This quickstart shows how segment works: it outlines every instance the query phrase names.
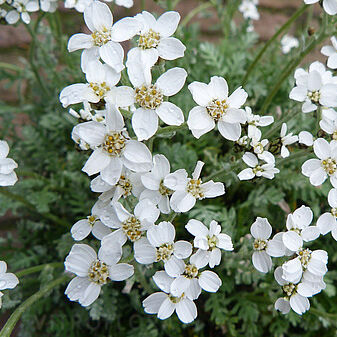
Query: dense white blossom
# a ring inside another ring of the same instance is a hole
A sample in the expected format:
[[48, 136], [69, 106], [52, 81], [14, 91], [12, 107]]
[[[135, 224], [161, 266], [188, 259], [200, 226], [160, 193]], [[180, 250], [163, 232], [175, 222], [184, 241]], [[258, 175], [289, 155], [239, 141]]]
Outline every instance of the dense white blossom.
[[16, 287], [18, 285], [19, 281], [16, 275], [12, 273], [7, 273], [7, 266], [6, 262], [2, 261], [0, 261], [0, 310], [2, 306], [2, 301], [1, 296], [2, 298], [3, 294], [1, 291], [7, 289], [12, 289]]
[[287, 134], [287, 124], [285, 123], [283, 123], [281, 129], [280, 136], [282, 145], [281, 150], [281, 157], [284, 158], [288, 157], [290, 154], [290, 153], [287, 147], [288, 146], [297, 142], [298, 140], [298, 136], [294, 135], [291, 133]]
[[35, 12], [39, 10], [39, 5], [38, 1], [34, 0], [7, 0], [6, 3], [13, 9], [8, 11], [5, 17], [5, 21], [6, 20], [8, 24], [14, 24], [16, 23], [21, 19], [25, 24], [29, 24], [31, 20], [29, 13], [30, 12]]
[[310, 159], [305, 162], [302, 166], [302, 174], [310, 178], [310, 183], [315, 186], [318, 186], [324, 183], [324, 182], [329, 176], [331, 184], [335, 187], [337, 187], [337, 173], [336, 175], [337, 167], [337, 141], [332, 140], [329, 144], [324, 138], [319, 138], [315, 140], [313, 146], [314, 152], [318, 159]]
[[291, 50], [291, 49], [299, 47], [299, 40], [296, 38], [287, 34], [286, 34], [282, 37], [281, 42], [282, 51], [284, 54], [288, 54]]
[[252, 113], [252, 109], [250, 107], [246, 107], [245, 109], [248, 127], [248, 137], [251, 138], [261, 138], [261, 132], [258, 127], [264, 127], [269, 125], [273, 123], [274, 121], [274, 117], [272, 116], [265, 116], [255, 115]]
[[3, 140], [0, 140], [0, 186], [10, 186], [14, 185], [17, 181], [18, 179], [16, 174], [14, 171], [18, 166], [16, 162], [12, 159], [11, 158], [7, 158], [9, 151], [9, 147], [7, 142]]
[[[323, 0], [322, 2], [325, 12], [329, 14], [329, 15], [333, 15], [337, 14], [337, 0]], [[303, 1], [307, 4], [313, 4], [318, 2], [320, 0], [305, 0]]]
[[228, 140], [237, 141], [241, 135], [241, 124], [246, 123], [247, 119], [245, 110], [241, 109], [242, 105], [246, 102], [248, 95], [245, 90], [240, 87], [235, 90], [232, 94], [228, 96], [228, 85], [225, 79], [214, 75], [211, 79], [209, 84], [198, 82], [191, 83], [188, 87], [192, 95], [194, 100], [198, 105], [190, 111], [187, 123], [194, 137], [199, 138], [206, 133], [214, 129], [216, 124], [221, 135]]
[[98, 297], [101, 291], [101, 287], [111, 280], [112, 281], [122, 281], [132, 276], [134, 272], [133, 266], [123, 263], [118, 263], [122, 254], [121, 247], [117, 244], [110, 244], [109, 247], [101, 247], [97, 255], [94, 249], [85, 244], [75, 244], [72, 248], [64, 263], [66, 271], [74, 273], [77, 276], [71, 280], [66, 289], [65, 293], [71, 301], [77, 301], [83, 306], [87, 306], [93, 303]]
[[296, 85], [291, 91], [289, 97], [295, 101], [304, 102], [302, 108], [302, 112], [307, 113], [317, 110], [317, 106], [332, 107], [337, 107], [337, 84], [336, 77], [333, 77], [331, 72], [326, 70], [325, 66], [319, 62], [315, 62], [310, 65], [308, 72], [301, 68], [297, 69], [295, 73]]
[[220, 182], [215, 182], [212, 180], [205, 182], [204, 184], [200, 178], [200, 175], [204, 162], [198, 161], [194, 171], [192, 174], [192, 178], [188, 178], [188, 174], [185, 169], [180, 169], [166, 176], [164, 180], [164, 185], [174, 191], [170, 199], [170, 207], [176, 212], [186, 212], [193, 208], [197, 200], [201, 200], [205, 198], [213, 198], [225, 194], [224, 184]]
[[238, 9], [242, 13], [244, 18], [246, 19], [259, 20], [260, 16], [258, 10], [257, 11], [258, 0], [242, 0], [242, 1]]
[[321, 50], [321, 53], [326, 56], [328, 56], [327, 65], [329, 68], [333, 69], [337, 69], [337, 39], [334, 35], [331, 39], [332, 46], [323, 46]]

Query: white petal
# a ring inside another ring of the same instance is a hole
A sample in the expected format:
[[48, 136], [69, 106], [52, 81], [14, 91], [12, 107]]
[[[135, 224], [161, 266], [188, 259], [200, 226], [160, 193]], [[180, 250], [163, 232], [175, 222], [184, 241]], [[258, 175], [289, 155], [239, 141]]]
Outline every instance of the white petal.
[[132, 127], [139, 141], [146, 140], [152, 137], [156, 132], [158, 128], [158, 118], [156, 112], [153, 110], [146, 110], [142, 108], [138, 108], [133, 114], [132, 119]]
[[308, 90], [307, 89], [305, 86], [297, 86], [293, 88], [290, 93], [289, 96], [290, 99], [300, 102], [304, 102], [307, 97]]
[[211, 271], [206, 271], [208, 270], [204, 271], [203, 271], [199, 277], [199, 284], [203, 290], [210, 292], [217, 292], [222, 283], [222, 282], [218, 275], [215, 273]]
[[187, 124], [192, 133], [194, 137], [199, 138], [204, 134], [210, 131], [215, 128], [215, 123], [213, 119], [211, 118], [207, 112], [206, 108], [198, 106], [192, 109], [189, 113], [189, 118], [188, 116]]
[[321, 163], [320, 160], [316, 159], [308, 159], [302, 166], [302, 174], [308, 177], [310, 177], [310, 176], [313, 172], [321, 167]]
[[296, 252], [297, 251], [302, 247], [303, 243], [303, 241], [300, 235], [299, 235], [294, 231], [288, 231], [283, 234], [282, 239], [285, 246], [292, 251]]
[[217, 76], [212, 76], [209, 84], [209, 88], [210, 92], [212, 92], [214, 97], [215, 97], [218, 99], [223, 100], [228, 98], [228, 86], [227, 82], [224, 78]]
[[238, 174], [238, 178], [241, 180], [249, 180], [254, 178], [255, 177], [255, 173], [253, 172], [252, 168], [248, 168], [243, 170]]
[[114, 24], [111, 30], [111, 39], [116, 42], [121, 42], [126, 41], [131, 39], [140, 31], [141, 27], [139, 20], [130, 17], [126, 17], [114, 23]]
[[171, 285], [170, 291], [173, 296], [179, 297], [190, 287], [191, 279], [189, 279], [183, 276], [178, 276], [178, 277], [174, 279]]
[[224, 184], [220, 182], [214, 182], [211, 180], [201, 185], [203, 191], [206, 198], [214, 198], [222, 195], [226, 193], [225, 192]]
[[158, 318], [163, 320], [166, 319], [172, 315], [175, 309], [175, 306], [168, 297], [162, 302], [162, 303], [159, 309], [158, 314]]
[[12, 289], [16, 287], [18, 285], [19, 281], [17, 277], [17, 276], [12, 273], [6, 273], [1, 275], [0, 276], [0, 290], [8, 289]]
[[318, 218], [317, 222], [317, 226], [319, 229], [321, 234], [324, 235], [325, 235], [331, 231], [336, 223], [336, 218], [330, 213], [324, 213]]
[[322, 184], [326, 180], [327, 176], [325, 170], [321, 167], [316, 170], [310, 175], [310, 179], [309, 179], [311, 184], [315, 186], [318, 186]]
[[319, 159], [326, 159], [331, 156], [331, 152], [329, 143], [324, 139], [322, 138], [318, 138], [318, 139], [314, 141], [314, 143], [313, 148], [316, 155]]
[[181, 125], [184, 121], [184, 116], [182, 111], [179, 107], [172, 103], [168, 102], [163, 102], [156, 110], [157, 115], [159, 116], [162, 121], [168, 125], [175, 125], [177, 126]]
[[171, 197], [170, 201], [170, 205], [172, 209], [176, 212], [181, 212], [183, 213], [188, 211], [193, 208], [196, 202], [196, 199], [191, 194], [184, 191], [178, 191], [175, 191]]
[[156, 260], [156, 249], [150, 244], [146, 238], [142, 238], [135, 242], [134, 243], [134, 257], [137, 262], [143, 264], [150, 264], [155, 262]]
[[198, 269], [200, 269], [204, 267], [209, 263], [210, 253], [209, 251], [201, 250], [203, 249], [198, 249], [196, 253], [193, 254], [190, 258], [190, 263], [195, 265]]
[[154, 274], [153, 279], [154, 281], [157, 286], [163, 291], [169, 294], [171, 285], [174, 279], [174, 278], [169, 276], [165, 271], [158, 271]]
[[212, 100], [212, 94], [209, 89], [208, 85], [204, 83], [195, 81], [190, 84], [189, 84], [188, 88], [191, 93], [193, 97], [193, 100], [199, 105], [203, 107], [206, 107]]
[[193, 235], [197, 237], [206, 237], [208, 234], [208, 229], [201, 221], [193, 219], [192, 219], [188, 221], [188, 222], [185, 226], [186, 229]]
[[273, 238], [272, 240], [268, 241], [266, 250], [267, 254], [273, 257], [280, 257], [285, 255], [286, 248], [284, 244], [282, 239], [283, 233], [277, 233]]
[[71, 52], [81, 49], [88, 48], [90, 48], [94, 46], [94, 42], [92, 37], [91, 36], [91, 35], [80, 33], [72, 36], [71, 37], [68, 42], [68, 51]]
[[210, 268], [214, 268], [216, 266], [220, 264], [221, 258], [221, 253], [220, 249], [214, 247], [210, 253], [209, 260], [209, 264]]
[[113, 265], [109, 267], [109, 278], [113, 281], [121, 281], [125, 280], [130, 277], [134, 274], [134, 267], [131, 265], [124, 263], [118, 263], [120, 264]]
[[110, 10], [108, 6], [105, 4], [101, 2], [97, 1], [94, 1], [85, 9], [84, 14], [84, 19], [89, 29], [93, 32], [97, 31], [101, 31], [105, 28], [109, 28], [111, 27], [113, 22], [113, 18]]
[[264, 251], [255, 251], [252, 256], [252, 261], [255, 268], [259, 271], [263, 273], [266, 273], [270, 271], [272, 267], [272, 261], [270, 256]]
[[174, 256], [173, 256], [167, 261], [166, 261], [164, 265], [166, 273], [170, 276], [172, 277], [176, 277], [182, 274], [185, 268], [185, 264], [182, 260], [178, 259]]
[[9, 147], [7, 142], [3, 140], [0, 140], [0, 158], [4, 158], [7, 157], [7, 156], [9, 152]]
[[160, 76], [156, 82], [156, 84], [159, 88], [164, 96], [172, 96], [179, 92], [182, 88], [184, 85], [186, 80], [187, 74], [186, 70], [182, 68], [175, 67], [170, 69]]
[[174, 255], [179, 259], [185, 259], [189, 257], [191, 255], [192, 251], [192, 244], [186, 241], [181, 240], [174, 243]]
[[169, 222], [161, 222], [157, 225], [155, 225], [149, 228], [147, 232], [147, 237], [149, 241], [153, 246], [158, 247], [166, 243], [171, 243], [174, 241], [175, 235], [175, 229], [173, 225]]
[[161, 36], [166, 37], [173, 35], [176, 30], [180, 20], [180, 15], [178, 12], [172, 11], [168, 11], [161, 15], [158, 19], [156, 25], [156, 30]]
[[138, 172], [145, 172], [149, 171], [152, 167], [152, 157], [151, 153], [145, 144], [139, 142], [134, 140], [131, 140], [127, 142], [125, 149], [123, 153], [124, 157], [124, 165], [131, 170]]
[[275, 303], [274, 308], [279, 311], [283, 314], [287, 314], [290, 310], [291, 308], [289, 302], [283, 298], [279, 298]]
[[219, 131], [223, 137], [227, 139], [232, 141], [236, 141], [240, 138], [241, 134], [241, 127], [239, 123], [227, 123], [220, 121], [218, 123], [218, 127]]
[[320, 234], [320, 230], [319, 230], [318, 226], [310, 226], [302, 230], [301, 235], [302, 239], [306, 242], [312, 241], [318, 238]]
[[228, 101], [227, 102], [231, 108], [240, 108], [246, 101], [248, 97], [248, 95], [246, 91], [240, 87], [239, 87], [228, 97]]
[[87, 219], [83, 219], [78, 221], [72, 226], [71, 231], [72, 237], [73, 237], [75, 241], [80, 241], [87, 237], [90, 233], [92, 229], [92, 227], [89, 223]]
[[111, 67], [117, 72], [123, 71], [124, 67], [123, 61], [124, 55], [124, 51], [122, 47], [119, 43], [110, 41], [109, 42], [105, 44], [99, 48], [99, 53], [101, 58], [105, 63]]
[[167, 299], [168, 295], [162, 292], [156, 292], [147, 297], [142, 303], [144, 308], [144, 311], [149, 314], [157, 314], [162, 303]]
[[180, 169], [170, 174], [165, 177], [164, 181], [164, 185], [169, 188], [173, 190], [182, 190], [186, 188], [188, 181], [188, 175], [185, 169]]
[[290, 305], [293, 310], [300, 315], [301, 315], [308, 310], [309, 310], [310, 306], [310, 304], [309, 300], [305, 297], [304, 297], [299, 294], [295, 294], [290, 297]]
[[197, 308], [194, 302], [188, 298], [184, 298], [184, 299], [178, 302], [176, 306], [176, 311], [177, 315], [181, 322], [186, 323], [190, 323], [197, 318]]
[[90, 176], [94, 174], [98, 173], [103, 170], [103, 169], [109, 165], [111, 159], [110, 159], [109, 155], [100, 148], [94, 151], [89, 158], [82, 169], [82, 171], [87, 173]]
[[229, 235], [222, 233], [221, 233], [217, 235], [218, 240], [217, 247], [223, 249], [227, 251], [231, 251], [234, 249], [233, 246], [231, 238]]
[[157, 47], [158, 53], [160, 58], [167, 60], [175, 60], [175, 59], [183, 57], [185, 52], [186, 48], [183, 43], [179, 40], [175, 38], [171, 37], [166, 37], [168, 38], [161, 38], [160, 41], [159, 45]]
[[272, 231], [272, 228], [270, 224], [266, 218], [257, 217], [256, 221], [253, 223], [250, 229], [250, 231], [253, 237], [257, 239], [267, 240], [271, 235]]
[[101, 240], [106, 236], [110, 234], [111, 234], [111, 229], [105, 225], [100, 221], [96, 221], [92, 229], [92, 235], [98, 239], [99, 240]]
[[90, 283], [86, 289], [85, 290], [83, 297], [79, 299], [79, 303], [83, 306], [88, 306], [94, 302], [98, 297], [100, 293], [101, 287], [101, 286], [95, 283], [91, 282]]

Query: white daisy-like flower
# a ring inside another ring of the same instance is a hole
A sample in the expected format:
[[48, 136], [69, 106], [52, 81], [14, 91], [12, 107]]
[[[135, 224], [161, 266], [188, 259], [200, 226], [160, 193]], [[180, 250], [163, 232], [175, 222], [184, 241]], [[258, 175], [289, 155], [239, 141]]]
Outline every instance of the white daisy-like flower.
[[2, 301], [1, 297], [3, 296], [3, 292], [2, 294], [1, 290], [9, 289], [12, 289], [16, 287], [19, 283], [19, 281], [16, 275], [12, 273], [7, 273], [7, 265], [5, 261], [0, 261], [0, 310], [2, 305]]
[[246, 116], [247, 120], [248, 128], [248, 137], [251, 138], [256, 138], [260, 139], [261, 137], [261, 131], [257, 128], [267, 126], [273, 123], [274, 121], [274, 117], [272, 116], [265, 116], [255, 115], [252, 113], [252, 109], [249, 107], [245, 107]]
[[323, 46], [321, 50], [321, 53], [326, 56], [328, 56], [327, 65], [330, 69], [337, 69], [337, 39], [334, 35], [333, 37], [331, 37], [332, 46]]
[[83, 108], [78, 111], [80, 112], [75, 111], [74, 109], [70, 108], [68, 112], [74, 117], [85, 121], [91, 121], [91, 120], [102, 123], [105, 123], [105, 118], [106, 110], [97, 110], [93, 109], [88, 101], [84, 101], [83, 104]]
[[177, 260], [175, 265], [170, 271], [169, 277], [170, 276], [175, 278], [171, 285], [170, 292], [173, 296], [180, 297], [185, 293], [194, 292], [197, 298], [202, 289], [208, 292], [212, 292], [213, 293], [217, 292], [223, 282], [215, 272], [207, 270], [201, 271], [199, 270], [204, 267], [204, 263], [199, 266], [199, 259], [194, 256], [191, 256], [189, 263], [186, 263], [182, 260]]
[[244, 18], [247, 19], [255, 20], [259, 20], [260, 16], [260, 15], [257, 9], [258, 0], [243, 0], [240, 5], [238, 9], [242, 13]]
[[91, 185], [90, 186], [92, 191], [98, 193], [102, 193], [98, 198], [104, 202], [110, 201], [117, 202], [121, 197], [126, 198], [132, 195], [138, 198], [144, 189], [141, 180], [142, 173], [135, 173], [123, 167], [120, 178], [115, 185], [111, 185], [104, 180], [101, 175], [99, 175], [91, 181]]
[[337, 242], [337, 189], [334, 188], [329, 191], [328, 196], [328, 202], [331, 208], [330, 212], [323, 213], [318, 219], [317, 222], [317, 227], [319, 228], [321, 235], [325, 235], [331, 231], [333, 237]]
[[[248, 152], [246, 152], [243, 156], [242, 158], [245, 163], [250, 167], [243, 170], [238, 174], [238, 178], [241, 180], [249, 180], [254, 178], [255, 177], [264, 177], [268, 179], [273, 179], [275, 175], [275, 174], [279, 173], [279, 169], [275, 168], [275, 161], [274, 157], [270, 157], [270, 159], [274, 159], [267, 162], [264, 164], [259, 164], [258, 158], [257, 158], [255, 154]], [[268, 159], [269, 161], [269, 156], [268, 155]]]
[[303, 277], [300, 283], [296, 282], [289, 282], [282, 277], [283, 272], [282, 267], [275, 268], [274, 276], [279, 285], [281, 285], [284, 293], [284, 297], [278, 299], [275, 303], [275, 309], [283, 313], [283, 314], [287, 314], [292, 308], [297, 314], [301, 315], [305, 312], [310, 309], [310, 303], [308, 298], [318, 293], [325, 288], [325, 284], [321, 278], [318, 279], [308, 271], [303, 272]]
[[82, 68], [86, 69], [86, 63], [85, 59], [90, 59], [94, 56], [101, 59], [108, 65], [113, 68], [116, 72], [120, 72], [124, 67], [123, 63], [124, 53], [123, 49], [119, 42], [125, 41], [130, 39], [138, 33], [141, 27], [139, 21], [134, 18], [128, 17], [124, 18], [113, 24], [113, 17], [109, 7], [105, 4], [95, 0], [84, 10], [84, 19], [88, 28], [91, 32], [91, 34], [78, 33], [74, 35], [69, 39], [68, 46], [69, 53], [80, 49], [84, 49], [84, 53], [82, 56]]
[[287, 147], [288, 146], [297, 142], [298, 142], [298, 136], [291, 133], [287, 134], [287, 124], [285, 123], [283, 123], [281, 129], [280, 136], [282, 145], [281, 150], [281, 157], [284, 158], [289, 157], [290, 153]]
[[85, 244], [75, 244], [72, 248], [64, 263], [66, 272], [67, 271], [74, 273], [77, 276], [71, 280], [66, 289], [65, 293], [71, 301], [77, 301], [83, 306], [87, 306], [93, 303], [98, 297], [101, 291], [101, 287], [110, 281], [122, 281], [132, 276], [134, 272], [134, 266], [124, 263], [118, 263], [122, 254], [121, 248], [118, 244], [107, 247], [101, 247], [97, 255], [94, 249]]
[[68, 107], [70, 105], [85, 102], [97, 103], [102, 100], [111, 100], [114, 104], [115, 96], [119, 95], [123, 87], [114, 87], [119, 82], [121, 75], [106, 64], [103, 64], [98, 61], [92, 61], [87, 65], [86, 77], [87, 83], [78, 83], [68, 86], [62, 90], [59, 97], [60, 101], [64, 107]]
[[310, 226], [313, 219], [313, 214], [312, 210], [308, 207], [303, 205], [292, 213], [289, 214], [287, 218], [286, 226], [288, 230], [287, 232], [283, 233], [282, 238], [284, 245], [291, 251], [295, 252], [301, 249], [303, 245], [303, 241], [308, 242], [312, 241], [318, 238], [320, 234], [320, 229], [316, 226]]
[[171, 211], [169, 198], [172, 194], [174, 192], [164, 185], [164, 181], [166, 177], [170, 174], [170, 164], [167, 158], [163, 155], [158, 154], [153, 157], [153, 167], [151, 172], [143, 174], [141, 178], [142, 183], [145, 189], [140, 196], [140, 200], [145, 199], [150, 199], [153, 203], [157, 205], [162, 213], [167, 214]]
[[298, 140], [300, 144], [303, 144], [307, 146], [313, 146], [314, 141], [314, 137], [313, 136], [310, 132], [306, 131], [301, 131], [298, 136]]
[[298, 48], [299, 46], [299, 40], [291, 35], [285, 34], [282, 38], [280, 42], [281, 42], [281, 46], [283, 54], [287, 54], [294, 48]]
[[326, 273], [327, 269], [328, 255], [326, 251], [322, 250], [318, 250], [312, 251], [308, 249], [301, 249], [295, 253], [298, 256], [283, 264], [282, 267], [283, 272], [282, 276], [285, 280], [289, 282], [298, 283], [301, 279], [304, 271], [308, 270], [312, 274], [317, 276], [319, 281]]
[[302, 174], [310, 178], [310, 183], [315, 186], [318, 186], [324, 183], [328, 176], [332, 185], [337, 188], [337, 141], [332, 140], [329, 144], [324, 138], [319, 138], [314, 141], [313, 147], [315, 155], [320, 159], [310, 159], [305, 162], [302, 166]]
[[[232, 241], [230, 236], [221, 232], [221, 227], [215, 220], [211, 221], [209, 228], [205, 226], [202, 222], [191, 218], [185, 227], [191, 234], [195, 236], [194, 241], [194, 247], [198, 248], [197, 254], [198, 258], [205, 262], [205, 267], [208, 263], [211, 269], [220, 264], [221, 258], [221, 249], [228, 251], [232, 251], [234, 249], [233, 246]], [[197, 264], [202, 264], [202, 262]]]
[[139, 240], [145, 235], [147, 230], [156, 222], [160, 214], [160, 212], [156, 206], [152, 202], [147, 199], [142, 200], [136, 205], [132, 214], [123, 207], [121, 203], [117, 202], [113, 205], [116, 214], [111, 214], [111, 228], [118, 229], [102, 239], [102, 247], [108, 245], [112, 242], [116, 242], [123, 246], [126, 242], [128, 240], [134, 243]]
[[271, 257], [280, 257], [285, 255], [286, 249], [283, 243], [281, 232], [275, 235], [271, 241], [269, 239], [272, 233], [272, 228], [270, 224], [266, 218], [257, 217], [256, 221], [252, 225], [250, 229], [251, 234], [254, 239], [253, 247], [254, 251], [252, 257], [252, 262], [255, 268], [262, 273], [266, 273], [270, 271], [272, 267], [272, 261]]
[[7, 158], [9, 151], [9, 147], [7, 142], [3, 140], [0, 140], [0, 186], [12, 186], [16, 183], [18, 179], [16, 174], [14, 171], [18, 166], [16, 162], [12, 159], [11, 158]]
[[163, 291], [154, 293], [147, 297], [143, 302], [144, 311], [149, 314], [156, 314], [159, 319], [163, 320], [168, 318], [176, 311], [178, 317], [181, 322], [186, 323], [191, 323], [197, 316], [197, 310], [196, 306], [193, 301], [195, 299], [200, 295], [198, 293], [194, 295], [193, 291], [188, 291], [180, 296], [175, 296], [170, 293], [171, 286], [175, 278], [169, 276], [163, 271], [157, 271], [153, 277], [155, 284]]
[[304, 102], [302, 109], [302, 113], [308, 113], [317, 110], [317, 106], [332, 107], [337, 107], [337, 83], [331, 72], [326, 70], [325, 66], [319, 62], [315, 62], [310, 65], [308, 72], [301, 68], [297, 69], [295, 73], [296, 85], [291, 91], [289, 95], [290, 99], [300, 102]]
[[246, 102], [248, 95], [245, 90], [240, 87], [235, 90], [229, 97], [228, 94], [228, 86], [226, 81], [223, 77], [214, 76], [211, 79], [209, 84], [198, 82], [191, 83], [188, 87], [192, 95], [194, 100], [198, 105], [190, 111], [187, 123], [194, 137], [198, 138], [215, 128], [216, 122], [219, 131], [223, 137], [229, 140], [236, 141], [240, 138], [241, 132], [241, 124], [246, 123], [247, 119], [245, 111], [240, 107]]
[[30, 12], [35, 12], [39, 10], [39, 5], [38, 1], [32, 0], [13, 0], [8, 3], [13, 9], [9, 11], [8, 12], [5, 17], [5, 21], [6, 20], [8, 24], [14, 24], [18, 22], [20, 18], [25, 24], [29, 24], [31, 20], [29, 13]]
[[187, 170], [180, 169], [166, 176], [164, 180], [164, 185], [174, 191], [170, 199], [170, 207], [176, 212], [186, 212], [193, 208], [197, 200], [201, 200], [205, 198], [214, 198], [224, 194], [225, 192], [224, 184], [220, 182], [215, 182], [211, 180], [205, 183], [200, 179], [200, 175], [204, 162], [198, 161], [194, 171], [192, 174], [192, 178], [188, 178]]
[[128, 54], [127, 68], [130, 62], [140, 62], [141, 66], [146, 68], [150, 68], [157, 62], [159, 58], [166, 60], [174, 60], [184, 56], [186, 48], [181, 41], [176, 38], [172, 37], [178, 26], [180, 19], [179, 13], [174, 11], [165, 12], [157, 19], [150, 13], [144, 10], [141, 14], [137, 14], [135, 18], [141, 25], [137, 47], [131, 49]]
[[274, 162], [275, 160], [273, 154], [268, 151], [265, 149], [268, 145], [270, 140], [266, 139], [261, 140], [261, 132], [256, 132], [250, 142], [250, 147], [251, 145], [252, 149], [259, 159], [263, 160], [266, 162]]
[[114, 186], [119, 180], [124, 166], [129, 169], [135, 172], [148, 172], [152, 167], [152, 156], [146, 145], [140, 142], [130, 139], [124, 127], [124, 121], [122, 116], [117, 109], [111, 106], [106, 118], [106, 125], [92, 121], [79, 124], [74, 129], [81, 139], [86, 143], [94, 150], [82, 169], [85, 172], [90, 176], [100, 172], [103, 180]]
[[123, 96], [124, 104], [130, 105], [137, 104], [138, 108], [133, 112], [132, 121], [132, 127], [139, 141], [148, 139], [154, 135], [158, 128], [158, 116], [165, 124], [180, 126], [184, 121], [184, 116], [182, 110], [177, 106], [171, 102], [165, 101], [165, 97], [169, 97], [178, 93], [184, 85], [188, 73], [182, 68], [174, 68], [170, 69], [161, 75], [153, 85], [152, 82], [151, 70], [141, 65], [138, 61], [128, 63], [128, 72], [129, 78], [134, 88], [124, 87], [124, 91], [119, 93]]
[[86, 218], [87, 219], [82, 219], [78, 221], [72, 226], [71, 231], [72, 236], [75, 241], [80, 241], [86, 238], [90, 233], [99, 240], [103, 240], [103, 237], [111, 233], [111, 229], [102, 223], [100, 219], [100, 214], [104, 214], [104, 206], [101, 201], [96, 202], [91, 211], [91, 215]]
[[[330, 15], [333, 15], [337, 14], [337, 0], [323, 0], [323, 7], [326, 13]], [[303, 1], [307, 4], [313, 4], [318, 2], [320, 0], [305, 0]]]
[[186, 259], [192, 254], [192, 246], [189, 242], [181, 240], [174, 242], [176, 233], [173, 225], [169, 222], [160, 222], [160, 223], [149, 228], [146, 234], [147, 238], [142, 238], [134, 243], [134, 255], [136, 261], [142, 264], [150, 264], [156, 262], [163, 261], [165, 270], [170, 275], [172, 270], [174, 270], [177, 260]]

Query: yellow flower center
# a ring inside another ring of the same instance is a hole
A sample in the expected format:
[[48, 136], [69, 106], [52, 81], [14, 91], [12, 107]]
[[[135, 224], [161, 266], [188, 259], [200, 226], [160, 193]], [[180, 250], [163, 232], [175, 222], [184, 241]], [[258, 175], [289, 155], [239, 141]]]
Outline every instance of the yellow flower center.
[[227, 103], [226, 99], [222, 100], [214, 99], [206, 108], [209, 115], [216, 121], [220, 120], [221, 118], [226, 112], [229, 106]]
[[110, 87], [108, 86], [107, 86], [106, 82], [98, 83], [90, 82], [89, 84], [90, 88], [94, 91], [95, 95], [96, 95], [101, 98], [101, 99], [105, 97], [108, 91], [110, 91]]
[[211, 249], [215, 248], [218, 242], [218, 238], [214, 235], [212, 237], [208, 236], [207, 237], [209, 248]]
[[296, 285], [292, 283], [289, 283], [287, 284], [282, 287], [284, 292], [285, 292], [285, 294], [289, 297], [295, 293], [296, 293]]
[[163, 179], [160, 183], [159, 188], [159, 192], [161, 195], [168, 196], [172, 195], [173, 191], [165, 186], [163, 182]]
[[94, 226], [95, 222], [99, 219], [94, 215], [89, 216], [87, 217], [88, 221], [91, 226]]
[[96, 31], [93, 33], [91, 35], [94, 41], [95, 46], [99, 46], [98, 47], [102, 46], [111, 40], [111, 35], [110, 30], [104, 27], [101, 31]]
[[125, 143], [126, 139], [122, 133], [123, 132], [115, 132], [117, 133], [112, 133], [108, 134], [105, 136], [105, 140], [103, 144], [103, 148], [110, 156], [115, 157], [119, 157], [124, 149], [126, 144]]
[[193, 195], [196, 199], [200, 199], [200, 200], [204, 198], [204, 193], [201, 186], [202, 182], [201, 179], [190, 179], [187, 186], [187, 192]]
[[154, 85], [151, 85], [147, 86], [143, 85], [142, 87], [136, 88], [135, 93], [136, 91], [135, 99], [136, 101], [142, 108], [147, 109], [155, 109], [161, 105], [163, 101], [163, 95], [159, 89]]
[[331, 210], [331, 214], [335, 217], [337, 218], [337, 208], [332, 208]]
[[336, 172], [337, 168], [337, 164], [335, 159], [329, 158], [321, 161], [322, 166], [327, 173], [327, 174], [332, 175]]
[[122, 225], [122, 229], [130, 241], [134, 242], [140, 239], [143, 232], [141, 229], [141, 224], [139, 220], [136, 217], [132, 216], [125, 221], [124, 221]]
[[318, 102], [319, 104], [320, 96], [321, 96], [320, 91], [312, 91], [314, 92], [309, 91], [307, 95], [308, 97], [312, 102], [313, 103], [317, 104]]
[[132, 189], [132, 185], [130, 180], [124, 176], [122, 175], [119, 180], [117, 184], [117, 186], [121, 187], [124, 190], [123, 197], [127, 197], [127, 196], [131, 195]]
[[184, 277], [190, 279], [196, 278], [198, 275], [198, 270], [196, 266], [192, 264], [189, 264], [185, 266], [185, 270], [183, 274]]
[[255, 239], [254, 244], [253, 242], [253, 246], [254, 250], [259, 251], [260, 251], [264, 250], [267, 246], [267, 242], [263, 240], [259, 239]]
[[302, 266], [304, 269], [307, 268], [309, 262], [311, 257], [311, 250], [307, 249], [301, 249], [298, 253], [298, 255], [300, 259]]
[[103, 285], [107, 283], [108, 281], [109, 275], [109, 271], [107, 265], [103, 262], [96, 260], [90, 265], [88, 276], [90, 280], [91, 281], [99, 285]]
[[171, 244], [166, 243], [157, 248], [156, 257], [156, 261], [166, 261], [170, 258], [173, 253], [173, 245]]
[[156, 48], [159, 44], [160, 40], [160, 36], [159, 33], [156, 32], [151, 29], [146, 33], [141, 35], [140, 36], [138, 42], [138, 47], [145, 50], [146, 49]]

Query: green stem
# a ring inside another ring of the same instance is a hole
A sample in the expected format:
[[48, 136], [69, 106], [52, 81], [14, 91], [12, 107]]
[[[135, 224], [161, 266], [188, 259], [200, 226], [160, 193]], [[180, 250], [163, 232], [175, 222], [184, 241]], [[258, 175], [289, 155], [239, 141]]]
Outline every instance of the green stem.
[[210, 3], [204, 3], [195, 8], [191, 11], [189, 13], [182, 21], [180, 27], [182, 28], [186, 26], [192, 19], [194, 16], [212, 6], [214, 6]]
[[24, 269], [15, 273], [15, 274], [18, 278], [34, 273], [38, 272], [44, 269], [45, 268], [51, 267], [52, 268], [57, 268], [63, 266], [63, 262], [52, 262], [54, 263], [49, 263], [36, 266]]
[[252, 72], [257, 64], [260, 60], [266, 51], [281, 34], [286, 31], [297, 18], [310, 6], [308, 5], [304, 5], [298, 9], [283, 26], [279, 28], [279, 29], [273, 36], [264, 46], [257, 55], [249, 67], [243, 80], [242, 85], [243, 86], [246, 84], [249, 77]]
[[69, 280], [69, 275], [64, 275], [59, 278], [53, 281], [48, 284], [25, 301], [14, 311], [5, 324], [0, 332], [0, 337], [10, 337], [11, 334], [17, 323], [24, 312], [37, 301], [42, 298], [47, 294], [54, 288], [55, 288]]
[[159, 135], [171, 133], [180, 130], [185, 129], [187, 127], [187, 123], [186, 122], [178, 126], [170, 126], [158, 129], [156, 135]]
[[31, 210], [40, 215], [46, 219], [50, 220], [55, 223], [65, 227], [68, 227], [68, 223], [61, 220], [56, 216], [52, 214], [48, 213], [42, 213], [38, 211], [36, 207], [20, 195], [13, 193], [6, 189], [2, 188], [1, 187], [0, 192], [0, 193], [9, 198], [13, 200], [15, 200], [21, 203]]
[[4, 69], [13, 70], [11, 71], [21, 72], [22, 70], [21, 68], [15, 65], [3, 62], [0, 62], [0, 68]]
[[321, 43], [328, 36], [330, 36], [328, 34], [324, 33], [324, 29], [323, 31], [318, 38], [314, 40], [298, 55], [298, 57], [293, 60], [292, 60], [282, 69], [280, 78], [279, 79], [265, 100], [260, 111], [260, 115], [264, 115], [267, 109], [271, 103], [275, 95], [276, 95], [283, 83], [288, 77], [295, 69], [300, 63], [304, 57], [308, 54], [315, 48], [317, 44]]

